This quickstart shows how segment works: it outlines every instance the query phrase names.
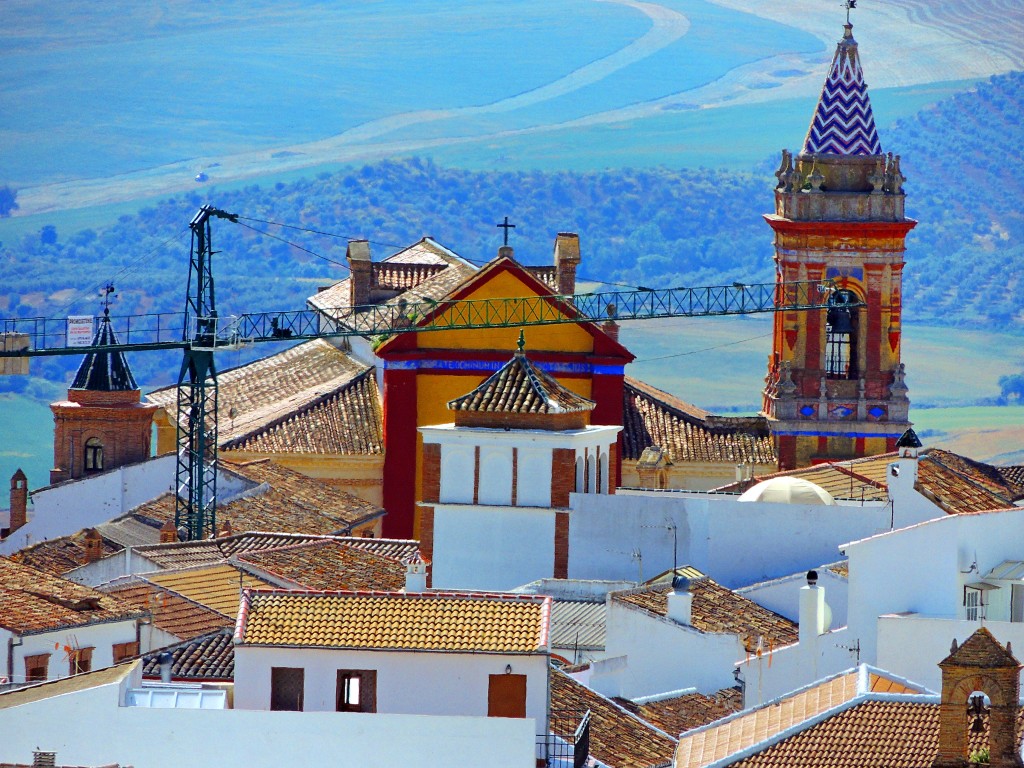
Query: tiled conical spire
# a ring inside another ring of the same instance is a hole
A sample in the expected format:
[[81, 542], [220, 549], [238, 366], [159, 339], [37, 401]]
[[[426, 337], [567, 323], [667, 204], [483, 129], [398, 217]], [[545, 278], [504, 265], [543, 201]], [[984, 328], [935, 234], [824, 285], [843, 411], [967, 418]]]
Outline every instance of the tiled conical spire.
[[[78, 371], [71, 388], [98, 391], [131, 391], [139, 389], [122, 351], [94, 351], [87, 354]], [[107, 346], [116, 345], [117, 341], [109, 317], [109, 309], [105, 309], [103, 318], [93, 340], [93, 346]]]
[[830, 70], [817, 105], [803, 148], [803, 154], [857, 155], [862, 156], [881, 155], [882, 151], [858, 54], [858, 46], [852, 35], [852, 24], [846, 23], [843, 38], [839, 41]]

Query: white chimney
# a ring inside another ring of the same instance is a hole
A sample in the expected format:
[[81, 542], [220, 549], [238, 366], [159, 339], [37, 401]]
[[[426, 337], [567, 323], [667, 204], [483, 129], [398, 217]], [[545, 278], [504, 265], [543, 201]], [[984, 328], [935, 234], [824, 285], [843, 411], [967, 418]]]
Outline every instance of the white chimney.
[[173, 657], [171, 653], [165, 651], [159, 655], [158, 660], [160, 667], [161, 682], [166, 683], [170, 683], [172, 679], [172, 675]]
[[692, 619], [692, 594], [690, 590], [690, 580], [684, 576], [678, 575], [673, 578], [672, 591], [668, 594], [667, 617], [680, 624], [691, 625]]
[[427, 590], [426, 581], [426, 564], [418, 555], [414, 559], [406, 563], [406, 567], [405, 586], [404, 591], [408, 593], [413, 592], [423, 592]]
[[807, 573], [807, 585], [801, 588], [799, 604], [799, 640], [802, 645], [806, 641], [813, 641], [825, 631], [825, 591], [823, 587], [817, 585], [817, 572], [812, 570]]

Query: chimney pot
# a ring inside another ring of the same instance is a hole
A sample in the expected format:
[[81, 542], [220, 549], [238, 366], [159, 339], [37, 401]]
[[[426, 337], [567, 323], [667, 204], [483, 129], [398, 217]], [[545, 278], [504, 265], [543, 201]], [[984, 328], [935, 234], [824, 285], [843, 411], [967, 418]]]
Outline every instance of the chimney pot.
[[573, 233], [558, 233], [555, 243], [554, 252], [554, 261], [556, 269], [556, 287], [559, 295], [571, 295], [575, 294], [576, 270], [581, 260], [578, 234]]
[[366, 240], [351, 240], [348, 245], [346, 256], [350, 270], [350, 306], [364, 306], [371, 303], [371, 294], [373, 279], [373, 268], [370, 251], [369, 244]]
[[27, 501], [28, 497], [27, 478], [23, 471], [19, 468], [14, 474], [11, 479], [9, 533], [12, 533], [27, 523]]

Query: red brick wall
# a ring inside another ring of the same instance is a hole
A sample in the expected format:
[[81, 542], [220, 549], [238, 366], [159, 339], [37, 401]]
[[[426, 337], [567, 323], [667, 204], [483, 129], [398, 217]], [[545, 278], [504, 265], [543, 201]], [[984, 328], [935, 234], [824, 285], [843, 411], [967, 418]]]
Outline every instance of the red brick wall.
[[575, 451], [571, 449], [557, 448], [553, 450], [552, 463], [551, 502], [552, 507], [569, 507], [569, 494], [575, 490]]
[[102, 445], [103, 471], [144, 460], [150, 456], [152, 420], [156, 407], [139, 404], [140, 391], [118, 392], [93, 392], [86, 390], [73, 390], [68, 394], [72, 401], [50, 404], [54, 417], [54, 462], [50, 480], [56, 482], [85, 476], [85, 445], [91, 439], [97, 438]]
[[434, 503], [440, 501], [440, 480], [441, 448], [440, 444], [424, 444], [423, 449], [423, 501]]
[[427, 587], [431, 587], [432, 581], [433, 541], [434, 535], [434, 508], [430, 506], [419, 506], [420, 526], [420, 551], [421, 555], [427, 562], [427, 574], [426, 583]]
[[568, 578], [569, 536], [569, 512], [555, 512], [554, 552], [553, 577], [563, 579]]
[[395, 370], [384, 370], [384, 401], [383, 424], [386, 450], [384, 459], [383, 480], [383, 505], [387, 513], [383, 520], [382, 535], [388, 538], [410, 538], [414, 536], [416, 455], [417, 445], [417, 384], [415, 371]]

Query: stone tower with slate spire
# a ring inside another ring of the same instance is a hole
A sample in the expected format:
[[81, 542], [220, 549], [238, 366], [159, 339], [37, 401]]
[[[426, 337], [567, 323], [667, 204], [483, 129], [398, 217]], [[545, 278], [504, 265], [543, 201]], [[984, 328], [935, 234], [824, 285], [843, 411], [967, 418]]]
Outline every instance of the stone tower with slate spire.
[[[157, 406], [141, 404], [141, 392], [123, 354], [119, 351], [92, 351], [86, 355], [68, 392], [67, 400], [50, 404], [55, 423], [54, 448], [54, 467], [49, 475], [51, 484], [143, 460], [150, 456], [152, 418]], [[117, 344], [109, 316], [109, 308], [105, 310], [92, 344], [95, 348]]]
[[901, 357], [901, 288], [906, 234], [917, 224], [904, 216], [905, 196], [899, 156], [883, 152], [876, 128], [851, 24], [846, 23], [801, 151], [795, 156], [783, 149], [775, 196], [775, 213], [764, 216], [774, 232], [777, 283], [834, 280], [827, 310], [818, 312], [776, 312], [763, 405], [776, 442], [781, 471], [822, 461], [847, 459], [893, 451], [897, 439], [908, 429], [909, 402]]

